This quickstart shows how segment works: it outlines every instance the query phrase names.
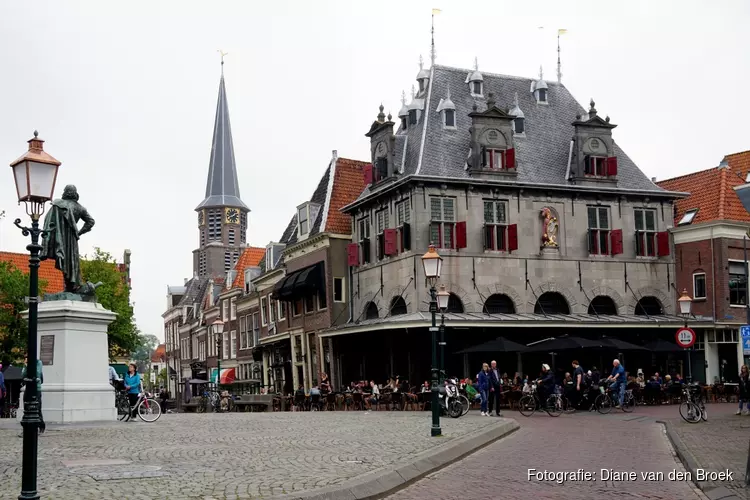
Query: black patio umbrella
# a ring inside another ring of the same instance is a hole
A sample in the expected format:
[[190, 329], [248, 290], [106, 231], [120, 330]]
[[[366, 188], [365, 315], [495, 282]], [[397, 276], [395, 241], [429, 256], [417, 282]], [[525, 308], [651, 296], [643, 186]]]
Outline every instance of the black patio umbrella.
[[456, 354], [482, 353], [493, 352], [524, 352], [528, 349], [524, 345], [509, 340], [501, 336], [487, 342], [473, 346], [458, 352]]
[[645, 348], [653, 352], [682, 352], [684, 349], [675, 342], [669, 342], [661, 339], [657, 339], [645, 345]]
[[597, 341], [601, 343], [601, 347], [607, 347], [615, 349], [622, 351], [627, 350], [649, 350], [645, 347], [641, 346], [625, 341], [615, 338], [605, 337]]
[[551, 352], [584, 348], [596, 348], [601, 346], [601, 342], [574, 336], [561, 336], [561, 337], [545, 339], [534, 343], [528, 344], [525, 352]]

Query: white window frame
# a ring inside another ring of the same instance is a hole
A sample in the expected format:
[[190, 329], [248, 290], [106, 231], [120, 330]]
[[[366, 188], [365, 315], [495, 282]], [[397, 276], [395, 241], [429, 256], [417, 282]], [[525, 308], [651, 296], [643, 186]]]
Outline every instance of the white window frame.
[[[683, 225], [688, 225], [692, 223], [696, 216], [698, 212], [697, 208], [693, 209], [690, 209], [685, 212], [680, 220], [677, 224], [678, 226]], [[750, 172], [748, 175], [750, 176]]]
[[[346, 303], [346, 287], [345, 289], [346, 283], [344, 277], [333, 277], [333, 299], [334, 303]], [[336, 280], [340, 280], [341, 286], [341, 296], [340, 300], [336, 300], [335, 295], [336, 284]]]
[[497, 171], [508, 170], [506, 159], [507, 150], [498, 148], [485, 148], [484, 167], [493, 170]]
[[403, 228], [404, 224], [410, 224], [411, 216], [411, 207], [410, 198], [405, 199], [396, 203], [395, 207], [396, 221], [396, 228], [398, 233], [397, 244], [397, 250], [400, 254], [405, 251], [403, 241]]
[[239, 350], [247, 349], [248, 345], [247, 346], [246, 328], [246, 324], [247, 316], [243, 316], [239, 318], [240, 343]]
[[226, 322], [229, 318], [228, 319], [229, 313], [229, 301], [227, 300], [222, 300], [222, 321]]
[[193, 347], [192, 345], [191, 359], [194, 359], [198, 357], [198, 340], [197, 336], [193, 336], [192, 341]]
[[261, 297], [260, 302], [261, 324], [262, 326], [266, 326], [268, 325], [266, 313], [266, 297], [264, 296], [265, 297]]
[[206, 342], [206, 340], [199, 341], [199, 350], [198, 355], [199, 361], [205, 361], [206, 359]]
[[271, 298], [269, 295], [268, 300], [268, 308], [269, 324], [273, 325], [274, 324], [276, 323], [276, 301]]
[[[444, 109], [441, 111], [442, 115], [442, 121], [443, 129], [448, 130], [457, 130], [457, 114], [455, 109]], [[447, 121], [448, 113], [450, 111], [453, 115], [453, 125], [448, 125]]]
[[237, 331], [233, 329], [230, 333], [230, 358], [232, 359], [236, 359], [237, 355]]
[[[311, 228], [310, 213], [309, 206], [309, 202], [298, 207], [297, 212], [297, 219], [298, 233], [299, 237], [304, 237], [309, 235]], [[302, 227], [302, 217], [303, 213], [306, 215], [305, 220], [307, 227], [305, 232], [303, 232]]]
[[[433, 226], [437, 225], [439, 229], [438, 237], [438, 241], [431, 242], [436, 248], [443, 249], [454, 249], [456, 244], [456, 231], [455, 231], [457, 220], [457, 198], [448, 196], [430, 196], [430, 203], [429, 207], [430, 213], [430, 239], [432, 239]], [[432, 207], [433, 200], [440, 200], [440, 211], [439, 218], [433, 218]], [[448, 219], [445, 215], [445, 203], [449, 199], [453, 207], [453, 219]], [[446, 229], [450, 232], [450, 246], [445, 246], [446, 238], [445, 239]]]
[[[589, 251], [590, 255], [597, 255], [606, 256], [610, 255], [612, 250], [611, 245], [611, 233], [612, 229], [611, 218], [611, 207], [600, 205], [587, 205], [587, 230], [588, 228], [587, 241], [591, 231], [596, 231], [597, 244], [595, 253], [590, 247], [590, 239], [589, 242]], [[589, 216], [589, 212], [592, 208], [596, 210], [596, 216], [597, 222], [596, 227], [591, 227]], [[602, 227], [600, 215], [600, 209], [606, 209], [606, 218], [607, 226], [606, 228]], [[606, 245], [606, 251], [602, 251], [601, 245], [602, 237], [603, 232]]]
[[252, 332], [252, 347], [259, 345], [260, 329], [259, 320], [258, 315], [260, 314], [256, 312], [252, 314], [252, 323], [253, 327]]
[[[508, 216], [509, 204], [507, 200], [489, 200], [485, 199], [483, 202], [483, 219], [485, 228], [492, 227], [492, 246], [485, 249], [489, 251], [508, 251]], [[492, 204], [492, 221], [487, 221], [486, 204]], [[504, 212], [505, 220], [501, 221], [497, 218], [498, 206], [502, 206]], [[500, 235], [502, 236], [503, 246], [499, 245]], [[483, 236], [486, 245], [486, 232]]]
[[[309, 295], [302, 298], [303, 305], [303, 310], [304, 314], [310, 314], [315, 312], [316, 300], [316, 299], [313, 295]], [[310, 308], [308, 308], [308, 303], [307, 301], [308, 297], [313, 299], [312, 300]]]
[[[657, 211], [653, 208], [643, 207], [634, 208], [634, 225], [636, 241], [636, 256], [641, 257], [657, 257], [658, 251], [657, 237], [658, 229]], [[646, 213], [650, 211], [653, 215], [653, 220], [654, 224], [653, 229], [646, 229]], [[651, 242], [653, 253], [649, 253], [648, 244]], [[639, 220], [642, 225], [642, 229], [638, 229], [638, 224]], [[640, 254], [638, 251], [640, 246]]]
[[[470, 82], [469, 81], [470, 87], [470, 92], [472, 97], [482, 97], [483, 95], [483, 81], [479, 80], [474, 80]], [[475, 93], [475, 84], [479, 83], [479, 93]]]
[[[706, 274], [707, 273], [703, 272], [692, 273], [693, 281], [692, 279], [693, 285], [693, 300], [702, 300], [706, 299], [707, 291], [707, 287]], [[703, 278], [704, 296], [697, 296], [696, 291], [696, 276], [702, 276]]]
[[234, 297], [230, 299], [230, 320], [235, 320], [238, 318], [237, 317], [236, 297]]
[[[327, 310], [328, 306], [328, 304], [327, 289], [324, 293], [318, 292], [315, 296], [315, 301], [316, 309], [319, 311], [323, 311]], [[325, 297], [326, 305], [325, 307], [321, 307], [320, 304], [320, 299], [321, 295]]]
[[272, 270], [273, 268], [273, 247], [274, 246], [270, 245], [266, 247], [265, 256], [264, 261], [265, 259], [265, 271], [268, 272]]
[[282, 301], [277, 301], [277, 318], [280, 322], [281, 321], [286, 319], [285, 303]]
[[[730, 267], [732, 263], [733, 263], [742, 265], [744, 270], [745, 261], [733, 259], [728, 259], [727, 272], [727, 287], [729, 284]], [[728, 297], [730, 300], [730, 307], [735, 308], [745, 308], [748, 306], [745, 304], [731, 304], [731, 290], [727, 288]], [[745, 285], [746, 291], [745, 293], [746, 297], [746, 302], [748, 299], [750, 284], [746, 283]]]
[[223, 360], [229, 359], [230, 347], [229, 338], [230, 340], [229, 332], [224, 331], [226, 332], [222, 332], [222, 351], [221, 355]]

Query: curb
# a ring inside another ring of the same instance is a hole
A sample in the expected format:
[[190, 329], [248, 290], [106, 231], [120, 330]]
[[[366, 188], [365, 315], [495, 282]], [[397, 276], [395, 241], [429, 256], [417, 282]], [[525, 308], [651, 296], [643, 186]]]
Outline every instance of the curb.
[[[694, 456], [689, 451], [680, 438], [674, 430], [670, 422], [663, 420], [657, 420], [656, 422], [664, 425], [667, 436], [673, 446], [678, 457], [685, 467], [691, 474], [692, 479], [697, 477], [697, 469], [700, 468]], [[694, 479], [691, 481], [711, 500], [742, 500], [738, 496], [733, 493], [726, 487], [719, 487], [706, 489], [707, 485], [704, 481], [698, 481]]]
[[415, 456], [412, 462], [369, 472], [339, 485], [275, 497], [279, 500], [361, 500], [381, 498], [403, 488], [427, 475], [445, 467], [514, 432], [521, 426], [514, 420], [504, 418], [495, 425], [456, 439]]

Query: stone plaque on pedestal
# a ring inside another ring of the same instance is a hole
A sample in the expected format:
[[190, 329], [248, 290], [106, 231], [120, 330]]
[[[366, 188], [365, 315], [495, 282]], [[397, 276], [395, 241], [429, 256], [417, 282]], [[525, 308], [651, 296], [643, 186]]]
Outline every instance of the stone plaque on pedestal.
[[[40, 355], [43, 365], [44, 382], [42, 386], [42, 414], [46, 422], [59, 423], [112, 420], [116, 420], [115, 398], [114, 391], [108, 380], [109, 356], [107, 329], [109, 324], [116, 319], [116, 314], [106, 309], [98, 303], [66, 300], [40, 302], [38, 309], [38, 331]], [[21, 404], [17, 417], [22, 419], [23, 409]]]

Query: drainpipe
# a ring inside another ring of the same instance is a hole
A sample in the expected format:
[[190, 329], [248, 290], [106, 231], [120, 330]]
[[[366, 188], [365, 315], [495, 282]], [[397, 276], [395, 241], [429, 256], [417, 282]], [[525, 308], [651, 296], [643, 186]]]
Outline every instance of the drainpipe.
[[353, 268], [349, 265], [349, 280], [348, 284], [349, 310], [349, 317], [347, 323], [351, 323], [353, 320], [354, 309], [353, 298]]

